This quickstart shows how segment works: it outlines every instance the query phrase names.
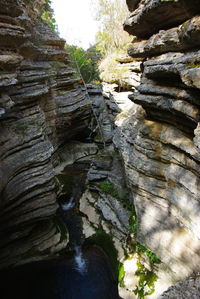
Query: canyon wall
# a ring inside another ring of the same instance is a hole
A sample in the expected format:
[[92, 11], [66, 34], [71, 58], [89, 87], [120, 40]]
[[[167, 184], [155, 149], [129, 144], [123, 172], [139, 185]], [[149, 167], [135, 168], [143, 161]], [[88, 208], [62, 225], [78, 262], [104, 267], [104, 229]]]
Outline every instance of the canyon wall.
[[[162, 298], [181, 297], [184, 289], [188, 288], [188, 292], [195, 297], [198, 293], [200, 254], [199, 230], [200, 226], [199, 167], [200, 157], [199, 102], [200, 54], [199, 50], [200, 40], [200, 9], [198, 1], [169, 1], [153, 0], [141, 1], [127, 0], [127, 4], [131, 13], [125, 22], [124, 29], [133, 36], [133, 40], [128, 50], [129, 57], [118, 57], [115, 75], [119, 69], [125, 69], [129, 71], [119, 78], [104, 76], [104, 67], [102, 67], [102, 79], [107, 82], [103, 87], [104, 100], [106, 107], [104, 111], [111, 124], [111, 137], [112, 141], [125, 169], [125, 178], [130, 202], [135, 206], [137, 218], [137, 229], [135, 242], [130, 229], [130, 217], [129, 225], [126, 229], [127, 238], [121, 237], [121, 246], [118, 242], [118, 249], [127, 248], [124, 254], [137, 252], [137, 242], [150, 249], [163, 263], [153, 268], [160, 278], [155, 283], [156, 292], [147, 298], [156, 298], [164, 289], [178, 281], [192, 276], [191, 282], [189, 280], [166, 293]], [[131, 271], [122, 259], [126, 273], [124, 277], [125, 288], [131, 291], [136, 290], [137, 278], [133, 275], [138, 271], [133, 262]], [[98, 205], [98, 201], [88, 199], [91, 205]], [[129, 293], [123, 298], [135, 298], [133, 294]], [[120, 186], [115, 182], [108, 176], [108, 181]], [[143, 260], [149, 270], [147, 263]]]
[[76, 78], [73, 70], [69, 67], [68, 56], [64, 48], [65, 42], [57, 34], [52, 32], [41, 18], [42, 13], [45, 8], [45, 1], [41, 0], [30, 1], [12, 0], [7, 1], [1, 0], [0, 5], [0, 146], [0, 232], [1, 239], [0, 246], [0, 263], [2, 267], [30, 260], [34, 260], [48, 256], [66, 247], [67, 239], [62, 236], [55, 214], [57, 210], [54, 167], [59, 161], [54, 153], [68, 140], [83, 131], [87, 126], [87, 121], [91, 115], [90, 103], [80, 79]]
[[151, 249], [170, 269], [175, 280], [182, 279], [199, 270], [200, 258], [200, 240], [199, 230], [200, 226], [199, 167], [200, 156], [199, 149], [199, 104], [200, 54], [199, 50], [200, 40], [200, 19], [199, 14], [200, 10], [199, 1], [186, 1], [182, 0], [172, 1], [153, 0], [139, 1], [127, 1], [131, 13], [124, 25], [125, 30], [135, 37], [127, 53], [133, 58], [141, 60], [141, 68], [142, 72], [141, 83], [129, 97], [135, 103], [141, 106], [146, 114], [140, 115], [128, 113], [126, 118], [116, 121], [117, 128], [114, 142], [122, 155], [130, 188], [132, 193], [138, 219], [137, 236], [139, 242]]
[[[199, 147], [200, 131], [199, 127], [200, 65], [200, 22], [198, 1], [132, 0], [126, 0], [131, 13], [124, 25], [125, 30], [134, 36], [128, 52], [130, 56], [117, 57], [119, 74], [126, 67], [127, 72], [124, 77], [103, 85], [103, 97], [101, 87], [85, 86], [70, 67], [67, 53], [64, 49], [65, 41], [52, 32], [41, 18], [46, 2], [42, 0], [0, 0], [0, 186], [0, 266], [4, 267], [44, 258], [57, 254], [68, 245], [67, 229], [56, 217], [57, 204], [56, 199], [60, 186], [55, 178], [65, 167], [76, 161], [85, 165], [87, 181], [81, 196], [79, 206], [79, 223], [82, 227], [86, 244], [97, 244], [107, 251], [123, 264], [124, 272], [120, 282], [121, 287], [130, 291], [127, 295], [123, 290], [121, 294], [123, 298], [135, 298], [133, 291], [139, 288], [138, 261], [144, 263], [142, 271], [153, 276], [155, 268], [160, 278], [159, 283], [155, 282], [157, 293], [148, 298], [154, 298], [170, 285], [197, 273], [199, 269], [200, 259], [199, 229], [200, 225], [199, 178]], [[74, 188], [80, 188], [75, 171], [72, 182], [68, 172], [64, 184], [69, 185], [75, 181]], [[90, 139], [96, 143], [79, 143], [80, 139], [88, 136], [88, 126], [95, 137]], [[153, 265], [139, 248], [158, 260], [162, 260], [162, 264]], [[155, 288], [153, 284], [149, 294]], [[113, 255], [113, 244], [116, 250]], [[163, 286], [159, 289], [160, 280]]]

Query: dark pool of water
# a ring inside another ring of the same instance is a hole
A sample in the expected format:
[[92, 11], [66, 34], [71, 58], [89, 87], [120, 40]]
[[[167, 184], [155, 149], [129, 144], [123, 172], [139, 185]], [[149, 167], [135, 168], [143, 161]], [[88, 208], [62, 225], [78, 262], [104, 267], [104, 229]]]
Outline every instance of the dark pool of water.
[[84, 252], [84, 258], [86, 259], [87, 267], [87, 272], [83, 274], [79, 273], [75, 268], [74, 263], [74, 258], [70, 258], [64, 257], [51, 260], [27, 264], [8, 271], [2, 271], [0, 274], [0, 298], [3, 299], [51, 299], [119, 299], [117, 284], [113, 277], [112, 269], [106, 256], [99, 248], [93, 247]]

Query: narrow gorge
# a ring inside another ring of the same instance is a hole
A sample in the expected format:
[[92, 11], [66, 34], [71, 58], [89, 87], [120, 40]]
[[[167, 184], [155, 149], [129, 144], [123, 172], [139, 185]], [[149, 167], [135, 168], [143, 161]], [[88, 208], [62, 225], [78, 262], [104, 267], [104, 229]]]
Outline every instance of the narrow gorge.
[[100, 65], [101, 84], [86, 84], [71, 66], [70, 61], [71, 57], [65, 47], [65, 42], [41, 17], [48, 1], [42, 0], [0, 0], [0, 275], [1, 279], [0, 298], [7, 299], [15, 297], [37, 299], [135, 299], [200, 298], [200, 126], [199, 122], [200, 92], [200, 0], [126, 0], [129, 14], [124, 22], [124, 30], [132, 36], [127, 53], [114, 56], [112, 65]]

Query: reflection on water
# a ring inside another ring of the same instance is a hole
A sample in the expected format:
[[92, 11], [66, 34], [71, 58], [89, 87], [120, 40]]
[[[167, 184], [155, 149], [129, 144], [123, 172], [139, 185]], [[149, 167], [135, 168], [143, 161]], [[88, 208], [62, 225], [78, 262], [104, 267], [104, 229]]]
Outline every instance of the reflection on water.
[[14, 269], [0, 273], [0, 298], [3, 299], [70, 299], [119, 299], [117, 284], [113, 277], [112, 269], [106, 256], [98, 247], [91, 247], [82, 254], [78, 248], [77, 256], [87, 262], [83, 268], [84, 270], [87, 265], [87, 271], [81, 273], [74, 265], [74, 257], [64, 257], [46, 261], [37, 262], [18, 267]]

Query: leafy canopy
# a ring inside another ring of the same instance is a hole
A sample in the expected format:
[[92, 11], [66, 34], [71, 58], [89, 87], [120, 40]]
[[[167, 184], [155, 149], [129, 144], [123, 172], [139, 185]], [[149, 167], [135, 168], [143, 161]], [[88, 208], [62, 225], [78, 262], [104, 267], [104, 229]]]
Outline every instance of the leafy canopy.
[[96, 6], [95, 8], [97, 12], [96, 18], [100, 23], [100, 31], [96, 34], [97, 49], [101, 51], [105, 55], [114, 51], [118, 49], [123, 49], [125, 45], [130, 42], [131, 39], [128, 34], [123, 29], [123, 23], [126, 18], [128, 14], [128, 11], [125, 0], [98, 0], [97, 8]]
[[76, 69], [78, 74], [81, 75], [82, 79], [84, 80], [86, 84], [91, 82], [98, 81], [99, 81], [99, 77], [98, 62], [101, 57], [101, 56], [100, 52], [96, 49], [96, 46], [93, 46], [86, 50], [80, 47], [73, 45], [67, 45], [66, 48], [67, 52], [72, 55], [71, 56], [71, 66], [75, 69]]
[[55, 21], [53, 9], [51, 7], [51, 2], [53, 1], [49, 0], [45, 0], [44, 8], [41, 15], [41, 19], [47, 24], [49, 28], [53, 31], [57, 30], [56, 19]]

